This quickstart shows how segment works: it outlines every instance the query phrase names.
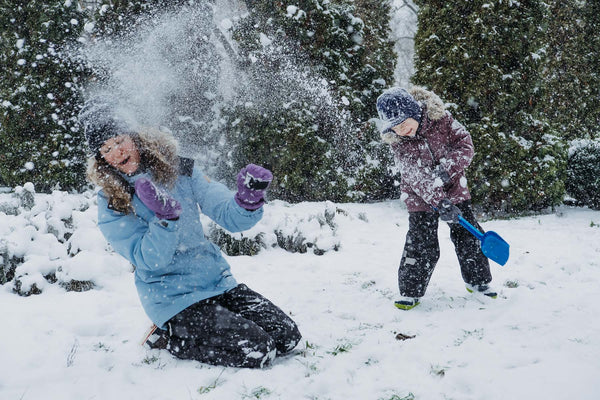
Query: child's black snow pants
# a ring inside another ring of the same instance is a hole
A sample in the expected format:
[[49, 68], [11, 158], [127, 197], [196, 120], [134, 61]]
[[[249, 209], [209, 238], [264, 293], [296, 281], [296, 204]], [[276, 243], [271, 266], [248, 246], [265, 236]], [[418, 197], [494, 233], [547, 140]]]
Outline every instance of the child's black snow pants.
[[243, 283], [228, 292], [199, 302], [182, 311], [167, 322], [167, 331], [162, 334], [168, 338], [167, 350], [178, 358], [195, 360], [205, 363], [224, 366], [258, 368], [267, 366], [275, 357], [276, 353], [286, 353], [293, 349], [301, 339], [301, 335], [294, 321], [280, 309], [267, 299], [250, 289]]
[[[398, 282], [401, 295], [411, 297], [420, 297], [424, 295], [430, 279], [440, 255], [440, 250], [438, 238], [438, 223], [439, 213], [433, 212], [409, 212], [409, 229], [407, 235], [403, 254], [398, 271]], [[450, 236], [455, 248], [464, 282], [475, 285], [490, 283], [492, 279], [488, 260], [482, 253], [479, 240], [470, 233], [458, 223], [450, 223]], [[465, 219], [479, 230], [484, 232], [476, 220], [473, 214], [470, 200], [456, 204]]]

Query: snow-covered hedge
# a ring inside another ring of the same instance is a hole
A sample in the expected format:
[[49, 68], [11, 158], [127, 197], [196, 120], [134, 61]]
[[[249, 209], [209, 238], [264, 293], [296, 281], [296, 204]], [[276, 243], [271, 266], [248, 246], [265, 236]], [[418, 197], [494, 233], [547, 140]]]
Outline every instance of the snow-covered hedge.
[[569, 151], [569, 155], [567, 171], [566, 188], [567, 193], [575, 199], [579, 204], [584, 205], [596, 210], [600, 210], [600, 141], [584, 140], [572, 141]]
[[[273, 207], [267, 206], [268, 211], [260, 222], [251, 229], [242, 233], [232, 233], [225, 230], [210, 220], [204, 222], [209, 238], [218, 245], [227, 255], [252, 255], [264, 248], [279, 247], [288, 251], [303, 253], [311, 252], [320, 255], [332, 250], [337, 251], [341, 245], [336, 235], [337, 226], [336, 221], [341, 216], [348, 216], [347, 212], [330, 202], [318, 203], [311, 203], [310, 210], [304, 210], [301, 204], [292, 206], [288, 203], [281, 201], [273, 201]], [[319, 205], [323, 206], [319, 210]]]
[[48, 285], [56, 284], [70, 291], [83, 291], [102, 285], [108, 275], [132, 270], [131, 266], [120, 257], [112, 252], [97, 226], [95, 198], [92, 192], [81, 194], [71, 194], [61, 191], [55, 191], [50, 194], [35, 194], [33, 183], [28, 183], [11, 192], [0, 194], [0, 285], [11, 285], [13, 291], [24, 296], [41, 293]]
[[[61, 191], [55, 191], [50, 194], [35, 193], [33, 184], [28, 184], [0, 194], [0, 286], [24, 296], [40, 293], [51, 285], [57, 285], [67, 290], [83, 291], [102, 286], [112, 276], [131, 273], [134, 269], [125, 259], [114, 253], [97, 226], [97, 210], [95, 193], [91, 191], [80, 194], [71, 194]], [[203, 215], [202, 220], [207, 236], [221, 247], [227, 255], [253, 255], [264, 249], [278, 247], [290, 252], [322, 254], [332, 250], [337, 251], [341, 245], [337, 232], [337, 224], [364, 217], [354, 217], [332, 202], [291, 204], [279, 200], [266, 205], [265, 217], [254, 227], [242, 233], [231, 233], [224, 230]]]

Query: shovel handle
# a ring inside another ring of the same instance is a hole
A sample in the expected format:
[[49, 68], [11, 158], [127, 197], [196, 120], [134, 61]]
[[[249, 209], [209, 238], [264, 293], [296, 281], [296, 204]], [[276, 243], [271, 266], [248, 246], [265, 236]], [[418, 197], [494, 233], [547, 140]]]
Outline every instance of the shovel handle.
[[459, 223], [471, 233], [478, 239], [481, 241], [483, 239], [484, 235], [476, 228], [460, 215], [459, 214], [458, 219]]
[[[484, 239], [484, 234], [482, 233], [459, 214], [458, 219], [459, 223], [479, 240], [482, 241], [483, 237]], [[435, 206], [431, 206], [433, 210], [437, 212], [438, 210]]]

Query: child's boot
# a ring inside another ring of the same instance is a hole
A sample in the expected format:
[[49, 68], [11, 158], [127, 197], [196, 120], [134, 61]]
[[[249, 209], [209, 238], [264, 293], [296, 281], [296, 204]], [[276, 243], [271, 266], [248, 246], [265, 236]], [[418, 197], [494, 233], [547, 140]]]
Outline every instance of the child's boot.
[[477, 285], [466, 284], [466, 288], [468, 292], [473, 293], [480, 293], [488, 297], [493, 298], [497, 298], [497, 292], [490, 288], [489, 285], [485, 284]]
[[400, 296], [399, 300], [395, 301], [395, 306], [400, 309], [405, 310], [409, 310], [415, 307], [420, 303], [419, 298], [404, 296]]

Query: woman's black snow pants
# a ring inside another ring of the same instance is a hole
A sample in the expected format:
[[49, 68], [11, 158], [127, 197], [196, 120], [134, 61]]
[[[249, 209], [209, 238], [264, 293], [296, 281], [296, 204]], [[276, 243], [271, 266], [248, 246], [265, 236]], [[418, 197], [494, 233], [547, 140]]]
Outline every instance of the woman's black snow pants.
[[[403, 254], [398, 271], [398, 282], [401, 295], [411, 297], [420, 297], [424, 295], [430, 279], [440, 255], [440, 250], [438, 238], [438, 223], [439, 213], [433, 212], [409, 212], [409, 229], [407, 235]], [[482, 253], [479, 240], [470, 233], [458, 223], [449, 223], [450, 231], [450, 236], [455, 248], [464, 282], [475, 285], [490, 283], [492, 279], [488, 260]], [[473, 214], [470, 200], [456, 204], [465, 219], [479, 230], [484, 232], [476, 220]]]
[[233, 289], [220, 295], [199, 302], [182, 311], [167, 322], [167, 332], [162, 333], [168, 340], [167, 350], [178, 358], [196, 360], [207, 364], [237, 367], [260, 368], [269, 365], [277, 353], [281, 354], [291, 351], [299, 342], [302, 336], [293, 320], [266, 298], [248, 288], [245, 284], [240, 284]]

